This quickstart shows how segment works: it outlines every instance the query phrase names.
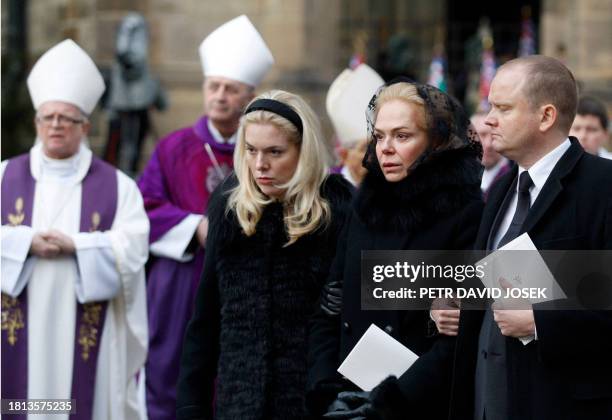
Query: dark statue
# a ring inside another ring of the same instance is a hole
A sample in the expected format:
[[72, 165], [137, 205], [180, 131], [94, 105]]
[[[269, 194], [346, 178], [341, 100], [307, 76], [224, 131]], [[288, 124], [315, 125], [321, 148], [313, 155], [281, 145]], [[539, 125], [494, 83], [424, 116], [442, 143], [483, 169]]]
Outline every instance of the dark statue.
[[158, 80], [151, 75], [148, 66], [148, 30], [146, 22], [143, 16], [137, 13], [130, 13], [123, 20], [119, 28], [116, 39], [116, 60], [113, 64], [110, 75], [110, 86], [104, 107], [110, 112], [108, 139], [105, 152], [105, 159], [133, 177], [137, 173], [142, 146], [147, 134], [151, 128], [149, 109], [153, 107], [159, 110], [165, 110], [168, 102], [165, 93]]

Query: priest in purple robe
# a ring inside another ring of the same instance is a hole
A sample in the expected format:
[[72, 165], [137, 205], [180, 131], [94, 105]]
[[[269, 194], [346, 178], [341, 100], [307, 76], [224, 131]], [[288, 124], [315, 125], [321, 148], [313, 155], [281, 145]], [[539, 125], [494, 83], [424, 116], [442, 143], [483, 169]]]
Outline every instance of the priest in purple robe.
[[192, 315], [196, 291], [200, 278], [204, 257], [204, 246], [208, 228], [208, 221], [205, 212], [211, 193], [232, 170], [233, 151], [240, 118], [245, 107], [254, 96], [254, 91], [274, 62], [272, 55], [261, 36], [247, 17], [243, 15], [222, 25], [205, 38], [199, 49], [204, 75], [203, 91], [204, 101], [204, 115], [192, 126], [173, 132], [159, 142], [138, 183], [145, 200], [145, 207], [151, 223], [150, 250], [152, 256], [147, 281], [147, 298], [149, 317], [149, 353], [145, 369], [147, 409], [149, 418], [153, 420], [174, 418], [180, 355], [186, 326]]
[[[138, 400], [136, 373], [144, 366], [148, 338], [144, 266], [148, 255], [149, 224], [140, 192], [132, 179], [94, 156], [87, 146], [86, 137], [90, 127], [89, 117], [105, 88], [102, 76], [89, 56], [73, 40], [65, 40], [49, 50], [37, 61], [26, 81], [36, 113], [37, 142], [28, 153], [4, 161], [0, 167], [2, 203], [2, 328], [1, 343], [2, 399], [67, 399], [73, 403], [53, 405], [63, 413], [54, 412], [52, 418], [60, 420], [74, 419], [79, 420], [136, 420], [145, 419]], [[18, 420], [41, 418], [40, 414], [20, 412], [9, 417]]]

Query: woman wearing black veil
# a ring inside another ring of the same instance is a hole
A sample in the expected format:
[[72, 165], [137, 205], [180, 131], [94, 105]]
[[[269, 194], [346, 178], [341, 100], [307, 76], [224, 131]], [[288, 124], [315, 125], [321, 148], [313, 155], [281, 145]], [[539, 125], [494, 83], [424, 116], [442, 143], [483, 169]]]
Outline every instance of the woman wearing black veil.
[[[455, 337], [431, 335], [431, 322], [427, 311], [361, 311], [361, 250], [467, 250], [472, 248], [480, 220], [483, 205], [479, 186], [482, 169], [480, 162], [482, 152], [477, 136], [462, 108], [453, 98], [433, 87], [419, 84], [403, 79], [396, 79], [378, 90], [368, 106], [367, 115], [370, 142], [363, 163], [368, 173], [354, 201], [352, 211], [339, 240], [335, 259], [321, 299], [321, 306], [312, 321], [309, 346], [309, 379], [307, 400], [308, 408], [316, 417], [326, 413], [326, 418], [445, 418], [450, 393], [448, 388], [439, 384], [450, 384], [451, 358], [440, 356], [452, 353]], [[337, 368], [373, 322], [421, 357], [401, 378], [390, 377], [369, 393], [355, 392], [357, 388], [338, 374]], [[418, 377], [419, 384], [410, 383]]]

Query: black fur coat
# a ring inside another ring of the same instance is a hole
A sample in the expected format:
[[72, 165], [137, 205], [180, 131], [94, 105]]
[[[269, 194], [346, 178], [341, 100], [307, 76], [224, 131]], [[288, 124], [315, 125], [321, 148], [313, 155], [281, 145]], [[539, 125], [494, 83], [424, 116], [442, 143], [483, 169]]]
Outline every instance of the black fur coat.
[[177, 414], [179, 419], [212, 418], [213, 394], [215, 419], [297, 419], [305, 417], [304, 400], [307, 365], [307, 323], [315, 307], [335, 252], [336, 238], [344, 222], [351, 197], [351, 187], [342, 177], [330, 174], [322, 187], [322, 195], [330, 204], [332, 211], [331, 225], [301, 238], [295, 243], [286, 247], [287, 237], [284, 225], [282, 204], [277, 202], [266, 206], [253, 236], [248, 237], [243, 234], [233, 213], [225, 214], [227, 191], [235, 185], [235, 179], [227, 180], [213, 197], [209, 208], [210, 226], [202, 281], [197, 296], [195, 314], [187, 329], [179, 377]]
[[[474, 151], [466, 149], [444, 151], [419, 166], [399, 183], [388, 183], [381, 173], [369, 172], [356, 195], [346, 228], [339, 240], [337, 254], [328, 278], [327, 288], [341, 288], [342, 301], [335, 314], [319, 309], [312, 321], [309, 350], [308, 405], [311, 413], [322, 414], [340, 391], [350, 389], [351, 385], [342, 380], [336, 370], [370, 325], [374, 323], [426, 360], [425, 354], [440, 340], [431, 336], [429, 313], [425, 311], [361, 310], [361, 250], [467, 250], [473, 247], [483, 208], [480, 186], [481, 167]], [[447, 390], [440, 390], [441, 402], [433, 402], [427, 418], [437, 419], [437, 413], [443, 413], [448, 399], [443, 398]], [[430, 371], [432, 380], [438, 374], [449, 375], [451, 370], [448, 366]], [[393, 399], [394, 392], [378, 392], [382, 405]], [[445, 345], [454, 346], [454, 340], [443, 339]], [[324, 292], [323, 305], [326, 299]]]

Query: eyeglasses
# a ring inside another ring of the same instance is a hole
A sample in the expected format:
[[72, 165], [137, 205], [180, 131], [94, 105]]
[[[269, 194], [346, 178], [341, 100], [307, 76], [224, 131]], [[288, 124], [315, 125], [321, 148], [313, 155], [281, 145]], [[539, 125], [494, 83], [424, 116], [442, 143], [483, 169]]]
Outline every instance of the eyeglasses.
[[51, 127], [56, 119], [59, 126], [67, 127], [84, 123], [86, 121], [85, 119], [75, 118], [61, 114], [52, 114], [50, 115], [36, 116], [36, 122], [44, 126]]

